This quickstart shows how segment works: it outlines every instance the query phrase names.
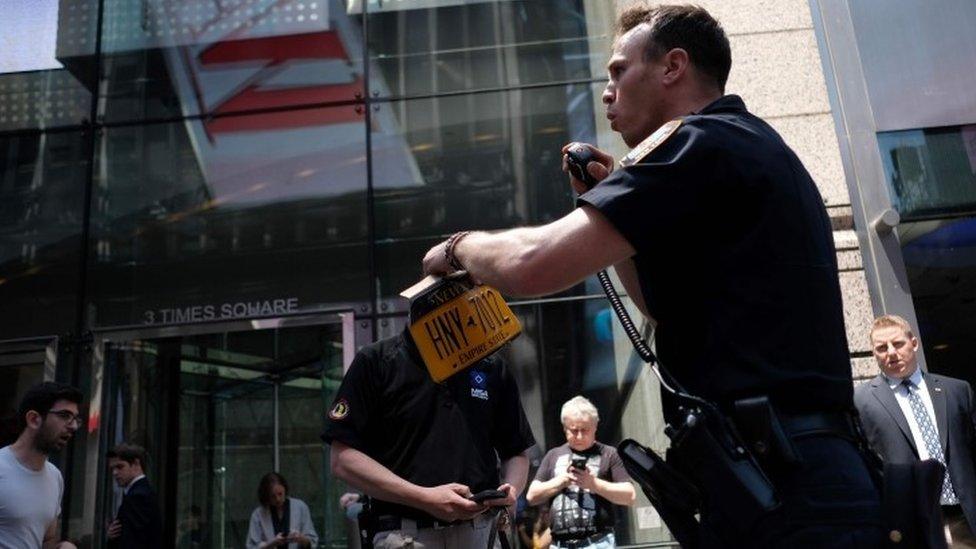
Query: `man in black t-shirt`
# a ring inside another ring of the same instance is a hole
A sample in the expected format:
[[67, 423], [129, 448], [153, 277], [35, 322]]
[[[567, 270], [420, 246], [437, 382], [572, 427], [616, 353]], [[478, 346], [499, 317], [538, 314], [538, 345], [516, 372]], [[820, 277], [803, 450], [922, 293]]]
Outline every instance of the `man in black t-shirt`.
[[599, 416], [597, 409], [589, 400], [577, 395], [563, 405], [560, 416], [566, 437], [567, 443], [552, 449], [546, 453], [527, 492], [527, 500], [530, 505], [549, 504], [550, 525], [554, 548], [578, 548], [609, 549], [615, 547], [613, 504], [629, 506], [635, 502], [635, 490], [615, 448], [596, 441], [596, 432]]
[[[656, 320], [656, 346], [661, 362], [689, 392], [711, 400], [728, 414], [739, 400], [767, 397], [779, 413], [803, 464], [770, 475], [783, 505], [746, 525], [736, 520], [720, 488], [707, 486], [701, 512], [703, 546], [796, 547], [874, 547], [883, 539], [880, 498], [848, 422], [853, 406], [851, 372], [831, 224], [816, 186], [796, 155], [770, 125], [748, 112], [741, 97], [724, 94], [731, 63], [731, 47], [721, 25], [704, 10], [694, 6], [646, 6], [637, 3], [620, 14], [603, 99], [610, 125], [632, 149], [615, 172], [613, 157], [587, 144], [568, 144], [564, 150], [585, 146], [596, 158], [584, 168], [598, 183], [591, 189], [574, 177], [569, 180], [579, 195], [576, 210], [547, 225], [489, 232], [460, 232], [429, 250], [422, 263], [427, 274], [446, 274], [457, 268], [511, 296], [535, 296], [566, 290], [605, 267], [614, 266], [630, 298], [647, 317]], [[807, 420], [831, 427], [802, 437]], [[674, 402], [664, 401], [666, 418], [678, 425]]]
[[[493, 355], [439, 383], [433, 382], [407, 329], [399, 335], [364, 347], [358, 353], [345, 376], [329, 413], [323, 439], [332, 445], [331, 462], [333, 473], [370, 497], [375, 547], [410, 547], [412, 543], [452, 548], [486, 547], [494, 514], [486, 512], [489, 507], [513, 506], [526, 481], [529, 466], [525, 451], [535, 443], [521, 404], [518, 388], [504, 361]], [[496, 488], [507, 493], [507, 497], [478, 504], [468, 499], [473, 493]]]

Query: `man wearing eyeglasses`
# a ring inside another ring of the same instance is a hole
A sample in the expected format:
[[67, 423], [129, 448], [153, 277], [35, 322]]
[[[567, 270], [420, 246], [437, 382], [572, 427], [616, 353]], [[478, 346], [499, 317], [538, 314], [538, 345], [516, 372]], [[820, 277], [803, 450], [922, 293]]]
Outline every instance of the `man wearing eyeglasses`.
[[75, 545], [67, 541], [59, 541], [58, 527], [64, 484], [60, 471], [48, 461], [49, 455], [64, 449], [82, 423], [78, 408], [83, 397], [78, 389], [64, 384], [45, 382], [31, 387], [25, 395], [18, 409], [18, 419], [22, 424], [22, 431], [14, 443], [0, 449], [0, 547], [15, 549], [34, 549], [39, 548], [74, 549]]

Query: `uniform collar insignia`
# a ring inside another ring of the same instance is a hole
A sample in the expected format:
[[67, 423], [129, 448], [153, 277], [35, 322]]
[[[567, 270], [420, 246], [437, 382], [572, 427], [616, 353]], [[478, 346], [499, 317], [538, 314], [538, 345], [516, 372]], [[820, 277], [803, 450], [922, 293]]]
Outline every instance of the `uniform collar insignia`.
[[639, 162], [664, 142], [679, 128], [682, 123], [682, 119], [678, 118], [666, 123], [655, 131], [633, 149], [623, 158], [619, 162], [622, 167], [628, 167]]

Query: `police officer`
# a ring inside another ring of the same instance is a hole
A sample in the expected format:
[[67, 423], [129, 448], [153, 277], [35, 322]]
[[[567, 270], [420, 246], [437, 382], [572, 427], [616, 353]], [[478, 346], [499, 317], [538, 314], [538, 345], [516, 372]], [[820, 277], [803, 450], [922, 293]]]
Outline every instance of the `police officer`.
[[[727, 414], [739, 398], [768, 396], [794, 441], [802, 464], [770, 473], [783, 504], [744, 535], [722, 514], [719, 502], [707, 493], [701, 514], [703, 546], [794, 547], [870, 547], [881, 541], [879, 495], [844, 419], [852, 406], [852, 384], [831, 226], [814, 182], [793, 152], [767, 123], [748, 112], [741, 98], [723, 93], [731, 62], [730, 46], [721, 25], [703, 9], [691, 6], [636, 6], [622, 12], [608, 68], [609, 80], [603, 95], [608, 120], [632, 151], [612, 174], [614, 159], [597, 149], [586, 170], [600, 183], [590, 190], [573, 177], [570, 182], [580, 195], [577, 210], [548, 225], [490, 233], [465, 231], [430, 249], [423, 260], [426, 273], [446, 273], [458, 268], [512, 296], [542, 295], [569, 288], [595, 272], [612, 264], [641, 312], [657, 321], [656, 342], [660, 360], [688, 391], [718, 403]], [[831, 426], [815, 436], [797, 436], [803, 423]], [[673, 418], [673, 408], [666, 403], [666, 417]]]
[[[527, 480], [528, 460], [524, 452], [535, 443], [524, 413], [517, 386], [504, 361], [494, 354], [438, 384], [431, 380], [408, 329], [401, 334], [364, 347], [357, 354], [343, 380], [329, 414], [323, 439], [331, 445], [331, 472], [371, 497], [369, 522], [376, 548], [411, 547], [414, 542], [426, 547], [486, 548], [495, 517], [488, 508], [513, 507]], [[502, 490], [507, 496], [477, 503], [468, 499], [474, 493], [491, 489]]]

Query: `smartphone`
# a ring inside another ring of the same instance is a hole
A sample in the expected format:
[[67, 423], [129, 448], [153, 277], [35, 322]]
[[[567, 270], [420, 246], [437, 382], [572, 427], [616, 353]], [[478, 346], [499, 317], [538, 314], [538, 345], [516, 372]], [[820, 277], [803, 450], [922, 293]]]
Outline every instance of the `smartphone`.
[[587, 469], [587, 458], [582, 456], [573, 456], [571, 460], [571, 468], [578, 470], [583, 470]]
[[468, 499], [476, 503], [481, 503], [487, 500], [495, 499], [499, 499], [507, 497], [507, 493], [505, 491], [497, 490], [484, 490], [468, 497]]

